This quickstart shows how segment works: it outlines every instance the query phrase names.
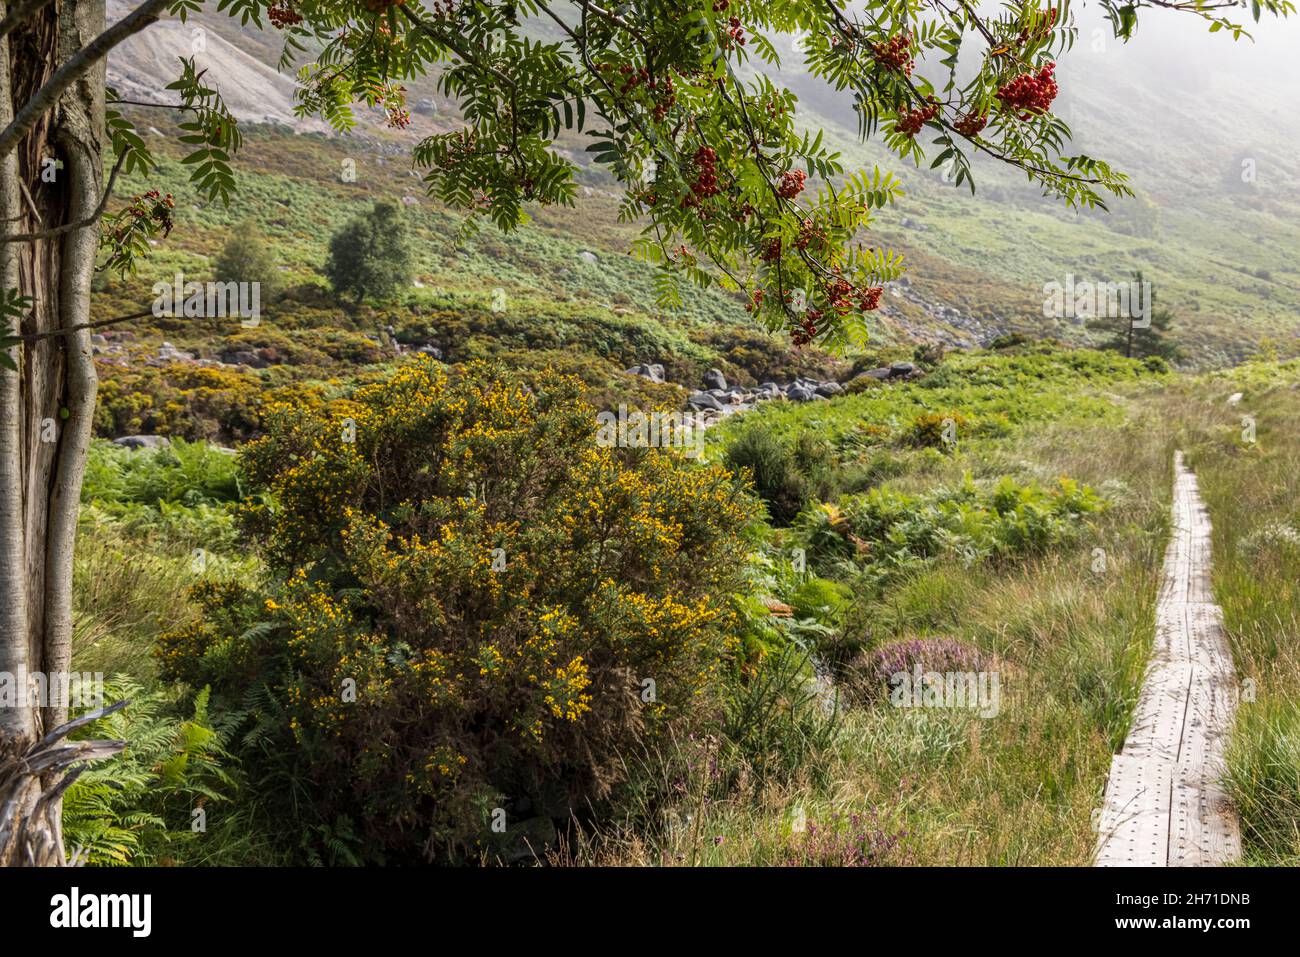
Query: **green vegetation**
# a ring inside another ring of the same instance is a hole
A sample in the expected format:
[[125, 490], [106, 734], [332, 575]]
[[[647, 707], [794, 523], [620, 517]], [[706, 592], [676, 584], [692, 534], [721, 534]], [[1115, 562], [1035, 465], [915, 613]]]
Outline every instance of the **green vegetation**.
[[277, 296], [282, 285], [274, 257], [251, 221], [247, 221], [238, 225], [232, 232], [214, 263], [215, 278], [220, 282], [259, 283], [260, 301], [271, 302]]
[[336, 294], [351, 296], [358, 302], [368, 298], [386, 299], [403, 292], [410, 283], [412, 268], [412, 253], [408, 233], [397, 206], [389, 202], [377, 202], [368, 214], [351, 221], [331, 238], [324, 270]]
[[[81, 831], [113, 860], [254, 863], [448, 860], [652, 863], [1087, 863], [1093, 848], [1091, 815], [1141, 684], [1166, 527], [1173, 434], [1148, 413], [1183, 387], [1134, 359], [1036, 344], [942, 358], [927, 377], [816, 403], [762, 406], [709, 432], [708, 459], [735, 465], [736, 477], [668, 451], [599, 449], [578, 381], [415, 360], [320, 405], [267, 407], [268, 434], [234, 460], [201, 444], [138, 453], [97, 445], [87, 488], [79, 577], [113, 598], [87, 602], [77, 664], [132, 675], [157, 699], [153, 748], [186, 748], [186, 722], [213, 730], [196, 779], [139, 799], [95, 804]], [[998, 675], [1000, 697], [989, 710], [894, 707], [879, 678], [894, 663]], [[157, 831], [199, 787], [208, 788], [208, 832], [165, 842]], [[176, 599], [158, 617], [107, 612], [135, 608], [160, 586]], [[960, 425], [955, 441], [917, 442], [933, 415]], [[753, 475], [774, 519], [770, 524], [734, 484]], [[116, 537], [122, 557], [105, 562], [100, 544]]]

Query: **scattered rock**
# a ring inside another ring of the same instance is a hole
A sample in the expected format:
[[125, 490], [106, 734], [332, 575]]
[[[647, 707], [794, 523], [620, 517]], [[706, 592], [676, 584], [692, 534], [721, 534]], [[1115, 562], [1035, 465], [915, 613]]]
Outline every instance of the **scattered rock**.
[[170, 442], [167, 437], [154, 435], [132, 435], [117, 438], [113, 440], [113, 444], [132, 449], [140, 449], [144, 448], [155, 449], [164, 448], [170, 446]]
[[815, 391], [817, 395], [826, 398], [840, 394], [844, 391], [842, 386], [838, 383], [833, 381], [828, 381], [820, 384]]
[[221, 362], [228, 365], [240, 365], [258, 369], [265, 368], [269, 365], [257, 352], [245, 349], [226, 349], [221, 352], [218, 357]]
[[916, 367], [913, 363], [904, 361], [892, 363], [889, 369], [891, 376], [901, 376], [908, 375], [914, 372]]
[[596, 254], [587, 250], [583, 250], [578, 253], [579, 258], [588, 263], [594, 264], [598, 262], [598, 258]]
[[697, 409], [707, 409], [721, 412], [723, 407], [716, 397], [706, 392], [695, 392], [688, 399], [688, 404]]
[[1232, 405], [1238, 404], [1243, 399], [1243, 393], [1238, 392], [1229, 396], [1227, 400], [1227, 404]]
[[647, 379], [652, 382], [659, 383], [664, 383], [664, 367], [659, 364], [639, 364], [626, 370], [627, 374], [639, 376]]
[[804, 402], [811, 401], [816, 394], [812, 389], [800, 384], [794, 384], [786, 392], [787, 397], [793, 401]]
[[179, 350], [170, 342], [164, 341], [158, 349], [158, 357], [160, 361], [175, 362], [191, 362], [195, 359], [193, 354]]
[[714, 389], [727, 390], [727, 385], [725, 378], [720, 370], [716, 369], [710, 369], [704, 374], [703, 381], [706, 389]]

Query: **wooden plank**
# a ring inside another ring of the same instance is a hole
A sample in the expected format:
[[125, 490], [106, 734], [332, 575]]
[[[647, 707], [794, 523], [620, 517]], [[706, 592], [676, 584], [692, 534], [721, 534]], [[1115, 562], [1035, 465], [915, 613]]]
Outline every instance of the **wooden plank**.
[[1184, 467], [1180, 451], [1175, 456], [1173, 523], [1156, 610], [1156, 635], [1148, 670], [1125, 745], [1113, 760], [1103, 799], [1096, 856], [1097, 866], [1211, 866], [1237, 860], [1241, 853], [1239, 822], [1220, 783], [1236, 698], [1236, 677], [1224, 629], [1221, 609], [1213, 602], [1211, 572], [1211, 526], [1193, 473]]

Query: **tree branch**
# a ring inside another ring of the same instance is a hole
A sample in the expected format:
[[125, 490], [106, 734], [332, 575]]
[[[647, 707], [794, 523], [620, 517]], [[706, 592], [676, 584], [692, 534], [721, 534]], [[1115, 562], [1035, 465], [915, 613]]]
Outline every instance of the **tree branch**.
[[16, 114], [14, 118], [0, 134], [0, 157], [9, 154], [29, 134], [41, 117], [55, 106], [63, 94], [96, 63], [118, 44], [156, 22], [170, 0], [147, 0], [121, 20], [106, 29], [93, 40], [65, 62]]
[[63, 328], [59, 328], [39, 333], [18, 334], [6, 337], [6, 340], [19, 341], [26, 343], [73, 334], [78, 332], [97, 329], [114, 325], [133, 320], [151, 317], [155, 315], [154, 310], [145, 311]]
[[0, 244], [19, 242], [33, 242], [58, 236], [68, 232], [94, 225], [102, 216], [124, 162], [127, 153], [125, 150], [119, 154], [103, 194], [95, 211], [85, 219], [32, 233], [9, 235], [0, 235]]

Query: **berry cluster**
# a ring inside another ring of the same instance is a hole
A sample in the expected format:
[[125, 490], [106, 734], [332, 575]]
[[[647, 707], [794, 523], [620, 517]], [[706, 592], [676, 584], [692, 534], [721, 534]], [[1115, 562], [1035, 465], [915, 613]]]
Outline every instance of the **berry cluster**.
[[733, 45], [745, 46], [747, 41], [744, 34], [744, 30], [738, 17], [733, 16], [729, 19], [726, 34], [726, 38], [723, 42], [724, 48], [731, 49]]
[[745, 308], [746, 312], [751, 313], [762, 307], [764, 300], [764, 292], [761, 288], [752, 291], [751, 302], [746, 304]]
[[822, 316], [819, 310], [808, 309], [804, 317], [800, 322], [800, 328], [791, 330], [792, 343], [797, 346], [801, 346], [809, 344], [818, 332], [814, 321]]
[[885, 42], [873, 44], [873, 60], [883, 68], [900, 72], [907, 76], [911, 75], [914, 65], [914, 60], [910, 53], [910, 36], [906, 33], [900, 33], [891, 37]]
[[921, 108], [906, 111], [897, 120], [897, 130], [910, 137], [915, 136], [923, 127], [925, 123], [931, 120], [938, 114], [940, 106], [935, 97], [929, 97], [927, 105]]
[[878, 309], [883, 292], [883, 287], [877, 286], [873, 286], [861, 291], [860, 293], [859, 306], [862, 311], [872, 311]]
[[729, 0], [715, 0], [712, 6], [713, 11], [716, 13], [721, 13], [726, 11], [729, 6]]
[[988, 114], [969, 113], [954, 122], [954, 127], [958, 133], [970, 139], [977, 135], [986, 127], [988, 120]]
[[[671, 77], [666, 76], [661, 79], [652, 74], [646, 67], [636, 67], [630, 64], [617, 65], [617, 71], [622, 79], [617, 91], [622, 95], [628, 95], [641, 88], [645, 89], [653, 106], [653, 116], [658, 121], [662, 121], [668, 112], [676, 103], [675, 88]], [[597, 66], [600, 72], [607, 73], [616, 67], [613, 63], [606, 62]]]
[[369, 12], [376, 13], [380, 13], [391, 7], [404, 5], [405, 0], [364, 0], [364, 5]]
[[794, 243], [796, 248], [802, 250], [808, 249], [810, 245], [817, 251], [825, 245], [826, 236], [824, 228], [815, 224], [811, 218], [804, 218], [800, 224], [800, 232]]
[[783, 199], [792, 200], [803, 190], [807, 174], [802, 170], [795, 170], [782, 174], [777, 190], [778, 195]]
[[118, 218], [118, 224], [111, 233], [111, 238], [114, 243], [120, 243], [130, 230], [148, 226], [151, 233], [156, 228], [165, 238], [174, 227], [174, 211], [175, 203], [171, 193], [162, 196], [158, 190], [152, 189], [143, 194], [134, 196], [131, 202]]
[[302, 22], [302, 18], [287, 0], [277, 0], [267, 8], [267, 15], [272, 25], [278, 29], [282, 29], [288, 26], [294, 26]]
[[1036, 73], [1028, 72], [1019, 75], [999, 88], [996, 95], [1005, 110], [1013, 111], [1019, 113], [1021, 119], [1028, 119], [1031, 115], [1047, 112], [1058, 92], [1058, 86], [1053, 76], [1055, 63], [1048, 63]]
[[782, 245], [782, 240], [778, 237], [768, 239], [763, 248], [761, 254], [761, 258], [766, 262], [772, 262], [780, 258], [783, 250]]
[[650, 79], [650, 75], [646, 67], [636, 68], [629, 64], [622, 64], [619, 68], [619, 72], [623, 77], [623, 83], [619, 92], [625, 95]]
[[696, 173], [696, 177], [691, 186], [694, 201], [691, 205], [697, 204], [699, 200], [716, 195], [719, 191], [716, 167], [717, 160], [715, 151], [711, 148], [706, 146], [701, 146], [694, 155], [693, 160]]
[[411, 118], [409, 111], [405, 109], [396, 107], [390, 107], [386, 111], [388, 127], [399, 129], [405, 129], [410, 126]]

